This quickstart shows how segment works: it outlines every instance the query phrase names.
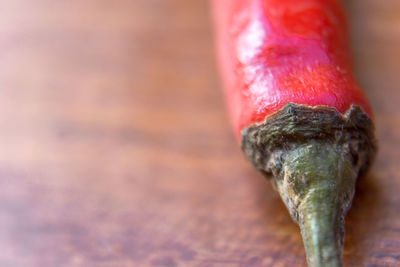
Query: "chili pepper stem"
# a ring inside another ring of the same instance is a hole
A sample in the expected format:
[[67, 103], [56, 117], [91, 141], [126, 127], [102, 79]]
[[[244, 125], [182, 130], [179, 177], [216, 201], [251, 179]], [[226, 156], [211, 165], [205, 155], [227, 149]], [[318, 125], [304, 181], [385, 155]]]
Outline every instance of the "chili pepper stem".
[[300, 219], [299, 223], [305, 248], [306, 248], [308, 265], [314, 267], [320, 266], [333, 267], [342, 266], [342, 249], [343, 245], [341, 233], [343, 229], [343, 220], [339, 219], [336, 209], [327, 199], [320, 199], [327, 194], [318, 190], [311, 193], [307, 196], [308, 199], [304, 202], [300, 208]]
[[283, 165], [283, 180], [275, 182], [283, 200], [300, 227], [306, 251], [308, 266], [313, 267], [335, 267], [342, 266], [342, 254], [344, 231], [344, 217], [352, 201], [357, 174], [354, 170], [349, 157], [341, 148], [332, 144], [314, 141], [310, 141], [306, 144], [297, 146], [287, 152]]
[[309, 267], [336, 266], [342, 266], [342, 252], [344, 236], [344, 218], [351, 204], [355, 190], [355, 183], [358, 176], [366, 171], [374, 157], [376, 149], [376, 143], [373, 133], [373, 123], [359, 107], [354, 106], [343, 115], [332, 109], [324, 107], [311, 107], [289, 103], [277, 113], [267, 119], [262, 123], [254, 125], [242, 131], [242, 148], [246, 156], [259, 171], [271, 180], [281, 197], [294, 221], [300, 226], [306, 251]]

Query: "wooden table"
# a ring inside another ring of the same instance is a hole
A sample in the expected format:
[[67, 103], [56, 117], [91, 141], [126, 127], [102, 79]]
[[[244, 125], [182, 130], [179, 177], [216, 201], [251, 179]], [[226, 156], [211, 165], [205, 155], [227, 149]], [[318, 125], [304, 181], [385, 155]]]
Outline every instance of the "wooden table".
[[[206, 0], [86, 0], [78, 1], [58, 0], [0, 0], [0, 266], [268, 266], [305, 266], [305, 257], [299, 231], [269, 183], [260, 177], [244, 159], [235, 141], [225, 114], [215, 63], [208, 6]], [[356, 71], [359, 79], [369, 97], [376, 112], [377, 134], [380, 141], [380, 153], [370, 174], [359, 183], [355, 200], [347, 219], [345, 254], [346, 266], [400, 266], [400, 2], [396, 0], [348, 0], [347, 7], [351, 16]]]

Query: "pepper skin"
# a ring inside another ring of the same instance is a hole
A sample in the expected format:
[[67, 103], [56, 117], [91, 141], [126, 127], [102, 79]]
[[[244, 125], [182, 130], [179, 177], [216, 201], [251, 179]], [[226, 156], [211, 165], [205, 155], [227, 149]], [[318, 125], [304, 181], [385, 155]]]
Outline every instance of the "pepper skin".
[[276, 112], [288, 103], [305, 104], [311, 106], [325, 106], [332, 107], [343, 113], [353, 105], [358, 105], [372, 118], [371, 108], [352, 73], [347, 38], [347, 28], [345, 16], [337, 0], [214, 0], [213, 3], [218, 52], [221, 72], [232, 122], [236, 133], [240, 140], [241, 130], [255, 123], [264, 121], [267, 116]]
[[338, 0], [211, 0], [213, 10], [219, 63], [232, 125], [246, 158], [265, 176], [274, 184], [293, 219], [300, 227], [309, 267], [335, 267], [342, 266], [344, 235], [344, 219], [353, 199], [356, 179], [367, 171], [374, 157], [376, 150], [372, 110], [352, 73], [350, 55], [348, 46], [346, 18]]

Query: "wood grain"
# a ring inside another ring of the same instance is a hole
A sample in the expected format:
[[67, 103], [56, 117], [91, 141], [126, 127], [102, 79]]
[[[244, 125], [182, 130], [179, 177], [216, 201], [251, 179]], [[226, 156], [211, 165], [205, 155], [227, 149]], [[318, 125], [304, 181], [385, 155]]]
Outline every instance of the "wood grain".
[[[210, 20], [206, 1], [168, 0], [84, 0], [80, 1], [24, 0], [0, 0], [0, 266], [305, 266], [305, 257], [299, 233], [273, 188], [257, 174], [244, 159], [234, 139], [226, 116], [215, 66]], [[351, 19], [353, 46], [357, 74], [375, 109], [380, 152], [372, 172], [359, 183], [356, 197], [348, 218], [345, 251], [346, 266], [400, 266], [400, 260], [400, 127], [400, 2], [396, 0], [351, 0], [346, 3]]]

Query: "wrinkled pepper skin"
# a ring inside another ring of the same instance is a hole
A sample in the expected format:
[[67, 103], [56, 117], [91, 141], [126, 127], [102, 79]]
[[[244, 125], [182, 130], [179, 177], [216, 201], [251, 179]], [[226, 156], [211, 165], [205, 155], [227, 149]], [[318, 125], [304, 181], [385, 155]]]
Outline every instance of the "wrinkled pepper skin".
[[276, 112], [289, 103], [303, 104], [311, 106], [326, 106], [334, 108], [343, 114], [353, 105], [357, 105], [372, 118], [372, 110], [352, 73], [350, 56], [347, 37], [347, 25], [345, 16], [342, 8], [337, 0], [212, 0], [212, 6], [214, 15], [219, 63], [230, 115], [237, 137], [241, 139], [241, 131], [255, 123], [264, 121], [266, 117]]

